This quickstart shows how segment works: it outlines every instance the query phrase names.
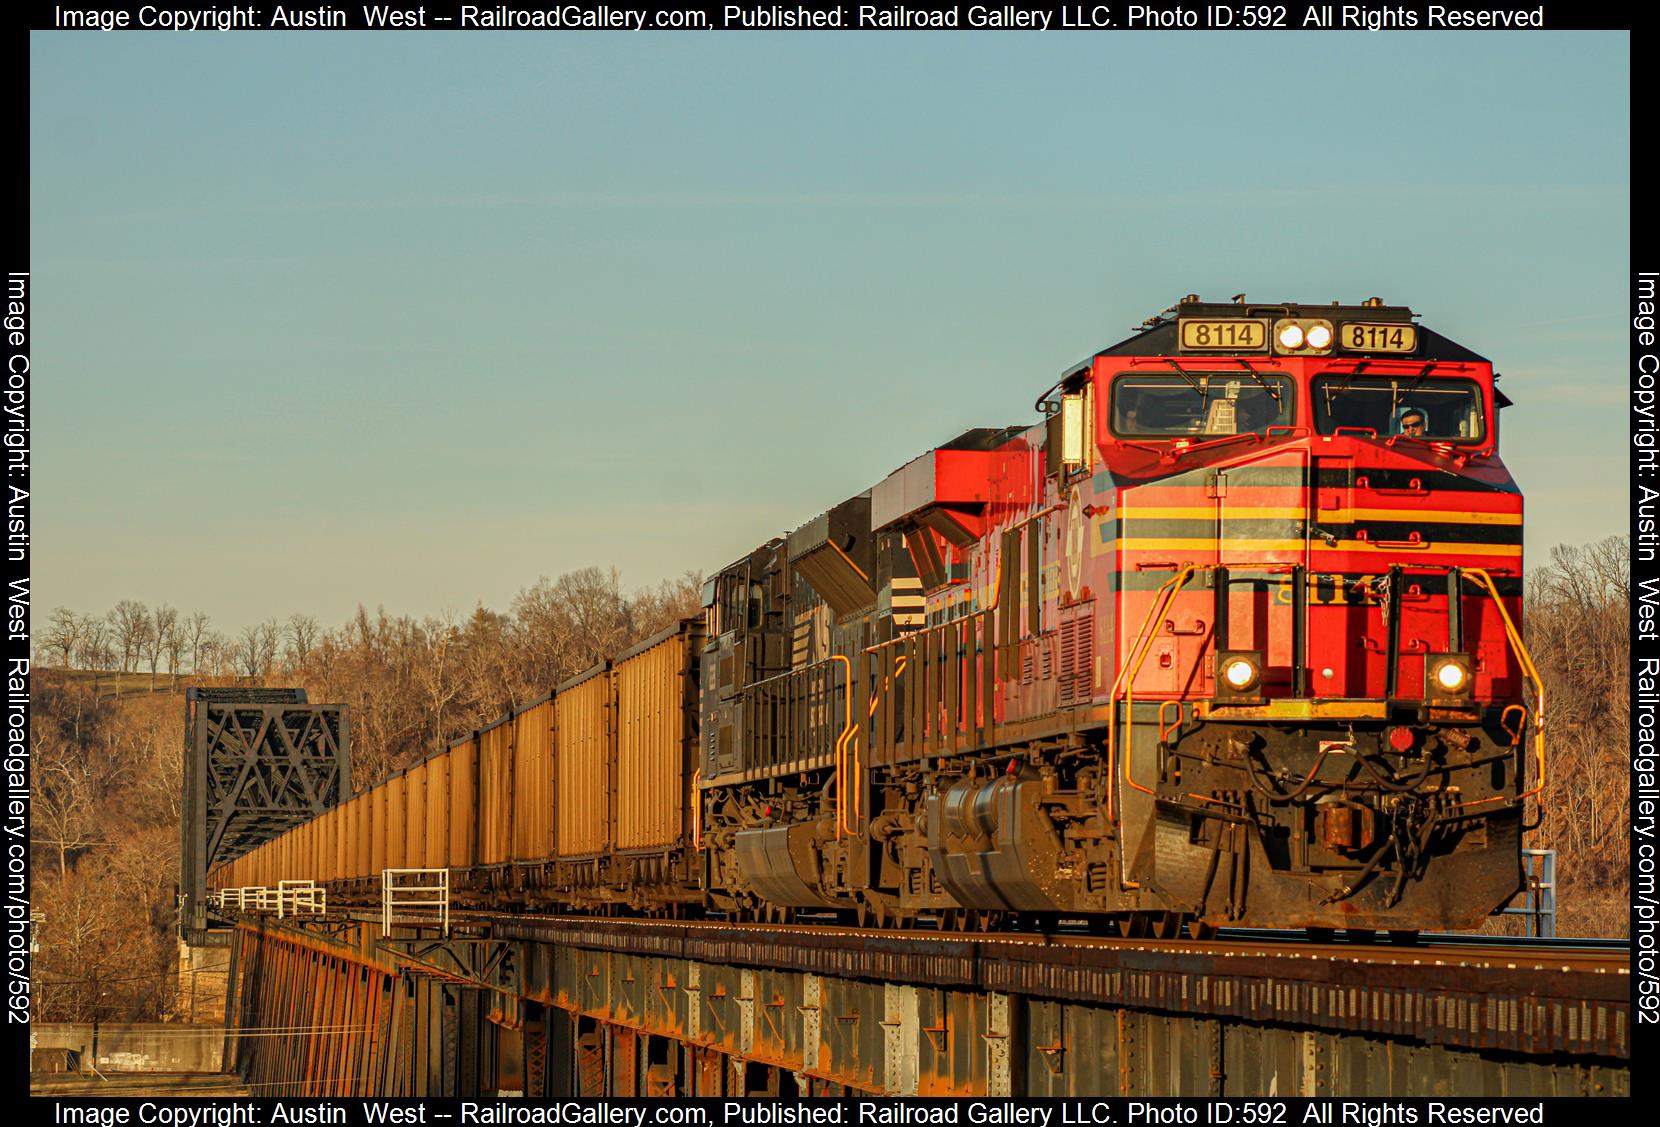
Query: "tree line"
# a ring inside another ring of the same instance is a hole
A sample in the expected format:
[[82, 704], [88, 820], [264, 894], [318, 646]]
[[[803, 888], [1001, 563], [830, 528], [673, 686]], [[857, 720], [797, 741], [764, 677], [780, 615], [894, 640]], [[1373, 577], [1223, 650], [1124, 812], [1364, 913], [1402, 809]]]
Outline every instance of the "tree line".
[[1539, 828], [1523, 836], [1524, 847], [1557, 850], [1558, 929], [1561, 934], [1624, 936], [1628, 932], [1630, 854], [1628, 841], [1631, 575], [1630, 540], [1611, 536], [1593, 545], [1554, 547], [1549, 564], [1529, 572], [1524, 603], [1524, 636], [1546, 690], [1547, 787], [1528, 814]]
[[349, 621], [324, 629], [311, 614], [267, 619], [230, 636], [215, 630], [208, 616], [126, 599], [101, 615], [57, 607], [39, 641], [38, 665], [92, 672], [96, 688], [98, 673], [149, 674], [151, 689], [188, 677], [193, 684], [252, 683], [304, 687], [314, 702], [345, 703], [352, 709], [353, 774], [360, 788], [547, 692], [564, 680], [699, 611], [701, 579], [695, 572], [628, 595], [622, 591], [618, 571], [589, 567], [522, 588], [504, 613], [479, 607], [469, 615], [395, 616], [361, 607]]

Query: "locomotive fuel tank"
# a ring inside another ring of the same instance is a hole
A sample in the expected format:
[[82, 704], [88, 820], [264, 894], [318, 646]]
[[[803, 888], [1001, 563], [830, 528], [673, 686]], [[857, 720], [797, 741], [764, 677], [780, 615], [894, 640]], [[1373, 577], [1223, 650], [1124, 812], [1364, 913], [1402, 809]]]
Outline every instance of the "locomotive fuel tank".
[[942, 793], [927, 800], [927, 852], [939, 882], [962, 907], [979, 909], [1054, 912], [1074, 908], [1074, 886], [1070, 867], [1062, 864], [1060, 844], [1053, 823], [1040, 806], [1043, 790], [1040, 780], [1003, 775], [990, 780], [966, 779], [954, 783]]

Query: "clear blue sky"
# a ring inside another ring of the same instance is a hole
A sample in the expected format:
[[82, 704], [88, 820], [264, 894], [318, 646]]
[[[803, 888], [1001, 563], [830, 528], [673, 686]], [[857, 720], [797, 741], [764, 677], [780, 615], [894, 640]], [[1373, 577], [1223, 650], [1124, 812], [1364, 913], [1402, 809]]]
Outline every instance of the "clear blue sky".
[[415, 614], [505, 604], [540, 575], [615, 563], [629, 588], [730, 562], [967, 427], [1032, 421], [1032, 401], [1066, 366], [1186, 294], [1350, 303], [1377, 294], [1496, 361], [1516, 407], [1504, 414], [1504, 455], [1528, 497], [1528, 559], [1626, 529], [1625, 321], [1629, 226], [1629, 37], [1624, 34], [1415, 34], [37, 34], [31, 39], [30, 179], [34, 323], [34, 605], [101, 612], [123, 597], [208, 612], [222, 631], [300, 610], [337, 624], [359, 603]]

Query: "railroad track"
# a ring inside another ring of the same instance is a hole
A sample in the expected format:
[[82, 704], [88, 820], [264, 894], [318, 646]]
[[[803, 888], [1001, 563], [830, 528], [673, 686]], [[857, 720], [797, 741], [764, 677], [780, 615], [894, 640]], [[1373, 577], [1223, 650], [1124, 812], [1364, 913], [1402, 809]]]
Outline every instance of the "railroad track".
[[1468, 934], [1424, 934], [1416, 944], [1311, 941], [1302, 930], [1223, 929], [1212, 939], [1151, 939], [1090, 935], [1078, 931], [1028, 932], [957, 932], [919, 929], [881, 930], [810, 924], [783, 925], [715, 920], [664, 920], [484, 912], [473, 910], [453, 913], [452, 928], [524, 935], [592, 929], [612, 935], [734, 941], [757, 949], [842, 945], [855, 948], [974, 953], [977, 958], [996, 958], [999, 951], [1019, 949], [1027, 959], [1045, 947], [1072, 959], [1089, 950], [1121, 954], [1334, 961], [1375, 966], [1465, 967], [1515, 971], [1571, 971], [1630, 975], [1629, 944], [1624, 940], [1575, 938], [1546, 939]]
[[[810, 936], [823, 943], [840, 939], [859, 946], [880, 942], [919, 945], [959, 945], [973, 942], [992, 949], [999, 945], [1066, 948], [1091, 947], [1132, 951], [1345, 958], [1355, 961], [1406, 964], [1437, 960], [1560, 958], [1578, 964], [1629, 967], [1629, 940], [1594, 937], [1525, 937], [1464, 933], [1423, 933], [1410, 944], [1342, 938], [1320, 942], [1302, 929], [1222, 928], [1210, 939], [1153, 939], [1096, 935], [1065, 924], [1052, 931], [1004, 932], [950, 931], [933, 928], [873, 929], [822, 923], [773, 924], [716, 919], [672, 920], [649, 918], [503, 912], [461, 908], [452, 910], [452, 929], [481, 935], [505, 927], [516, 932], [597, 927], [612, 933], [748, 936], [757, 944], [787, 938], [793, 943]], [[393, 920], [399, 926], [420, 930], [432, 927], [431, 918], [412, 916]], [[379, 923], [379, 913], [348, 909], [345, 914], [361, 923]]]
[[[1463, 933], [1436, 933], [1426, 932], [1419, 936], [1418, 947], [1509, 948], [1537, 951], [1581, 951], [1606, 952], [1629, 951], [1630, 943], [1626, 939], [1577, 937], [1524, 937]], [[1244, 942], [1310, 942], [1306, 934], [1299, 930], [1225, 928], [1218, 931], [1218, 939], [1234, 939]]]

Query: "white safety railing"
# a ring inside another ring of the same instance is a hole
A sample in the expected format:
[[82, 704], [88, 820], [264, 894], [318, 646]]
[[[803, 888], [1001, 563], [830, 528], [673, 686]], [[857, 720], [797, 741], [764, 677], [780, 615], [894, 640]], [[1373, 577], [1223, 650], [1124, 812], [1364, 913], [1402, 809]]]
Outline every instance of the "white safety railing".
[[382, 869], [383, 885], [383, 914], [382, 937], [389, 937], [395, 908], [409, 908], [423, 911], [437, 909], [438, 920], [446, 938], [449, 931], [449, 885], [447, 869], [400, 869]]
[[277, 891], [277, 913], [279, 918], [303, 913], [320, 914], [326, 912], [326, 888], [308, 880], [280, 880]]
[[274, 911], [280, 918], [302, 914], [324, 914], [327, 910], [327, 889], [312, 880], [281, 880], [277, 887], [255, 886], [225, 889], [209, 893], [210, 902], [222, 909], [235, 909], [239, 911]]

